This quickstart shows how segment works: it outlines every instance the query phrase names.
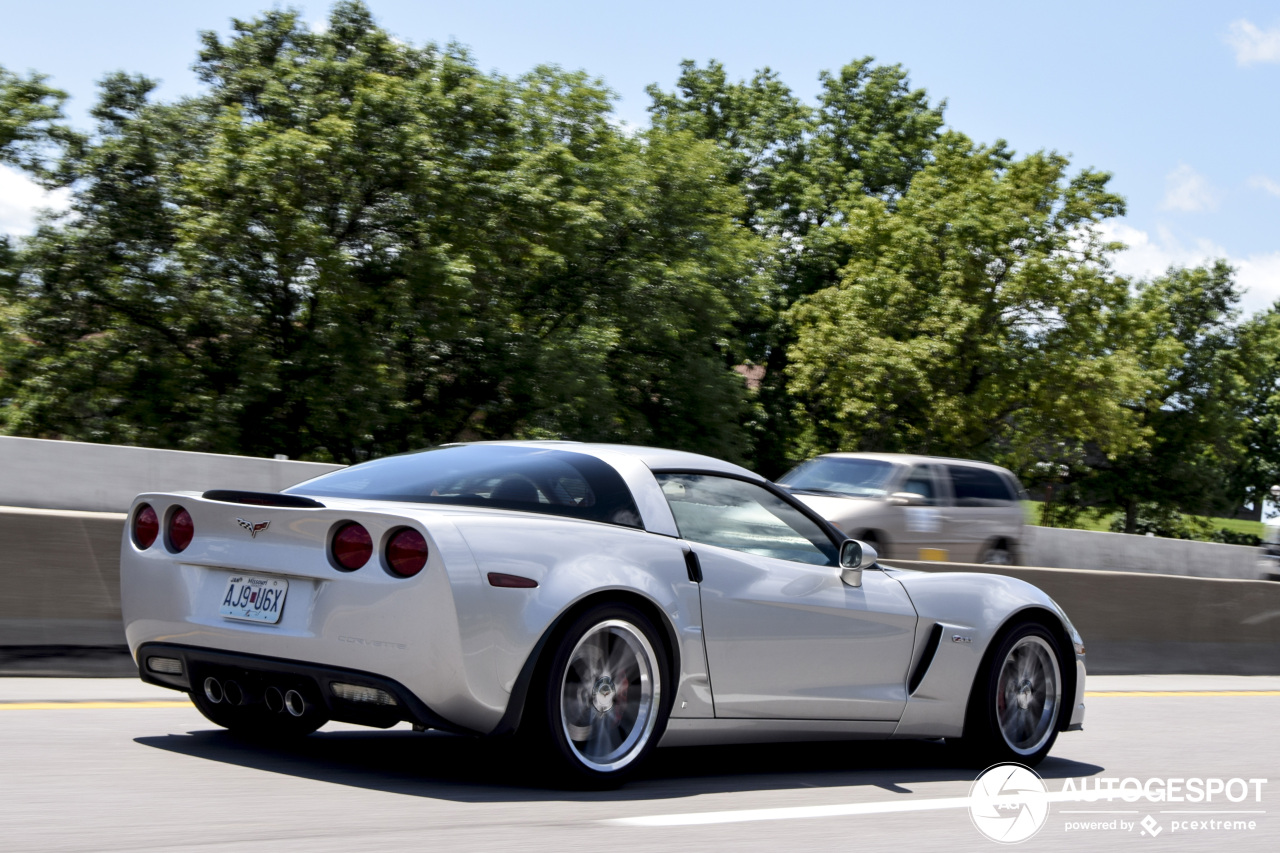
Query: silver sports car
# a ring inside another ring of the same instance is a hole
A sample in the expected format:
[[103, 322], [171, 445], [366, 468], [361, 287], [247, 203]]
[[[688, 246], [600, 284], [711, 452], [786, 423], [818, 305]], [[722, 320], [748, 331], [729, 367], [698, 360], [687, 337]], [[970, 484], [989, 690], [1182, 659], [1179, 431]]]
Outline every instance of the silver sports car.
[[498, 442], [444, 446], [340, 469], [277, 494], [225, 491], [142, 494], [134, 501], [122, 546], [121, 585], [126, 634], [144, 681], [186, 692], [213, 723], [265, 741], [308, 734], [330, 719], [385, 728], [399, 723], [478, 735], [514, 735], [549, 756], [571, 783], [612, 784], [626, 777], [658, 746], [820, 739], [941, 738], [959, 741], [977, 761], [1037, 763], [1061, 731], [1081, 728], [1085, 647], [1063, 611], [1039, 588], [994, 574], [906, 572], [877, 565], [874, 549], [844, 536], [785, 491], [746, 469], [710, 457], [653, 448], [561, 442]]

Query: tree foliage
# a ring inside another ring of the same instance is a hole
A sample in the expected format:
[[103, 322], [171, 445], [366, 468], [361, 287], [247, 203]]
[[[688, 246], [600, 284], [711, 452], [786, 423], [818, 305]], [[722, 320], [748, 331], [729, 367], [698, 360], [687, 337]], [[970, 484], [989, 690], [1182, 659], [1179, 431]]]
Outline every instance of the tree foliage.
[[1128, 449], [1144, 437], [1132, 411], [1142, 406], [1151, 384], [1128, 343], [1139, 320], [1129, 306], [1126, 283], [1108, 274], [1093, 224], [1121, 211], [1121, 200], [1106, 190], [1106, 176], [1090, 172], [1069, 176], [1064, 158], [1040, 153], [1018, 160], [1002, 147], [978, 147], [958, 133], [947, 133], [933, 150], [933, 157], [893, 206], [871, 195], [848, 204], [841, 236], [851, 260], [841, 268], [839, 282], [802, 299], [790, 312], [798, 336], [790, 351], [790, 388], [809, 417], [808, 445], [1000, 458], [1013, 463], [1043, 457], [1061, 437], [1094, 444], [1109, 452]]
[[228, 38], [205, 33], [195, 69], [205, 87], [198, 96], [161, 103], [147, 78], [118, 73], [104, 78], [88, 135], [64, 126], [61, 94], [42, 77], [0, 71], [0, 160], [71, 191], [72, 209], [25, 239], [0, 241], [0, 429], [17, 434], [347, 461], [458, 439], [525, 437], [645, 442], [712, 453], [775, 475], [807, 454], [838, 449], [930, 452], [1007, 463], [1032, 484], [1053, 484], [1059, 518], [1088, 506], [1123, 510], [1126, 530], [1255, 500], [1280, 476], [1280, 308], [1242, 319], [1233, 270], [1220, 263], [1136, 282], [1115, 274], [1099, 224], [1125, 210], [1104, 171], [1076, 170], [1057, 152], [1014, 153], [1002, 142], [981, 145], [945, 124], [945, 104], [911, 85], [905, 69], [864, 58], [820, 76], [817, 98], [808, 104], [769, 68], [735, 81], [720, 64], [685, 62], [671, 91], [651, 86], [650, 126], [632, 132], [612, 121], [612, 93], [592, 76], [544, 65], [516, 78], [483, 72], [460, 45], [408, 45], [387, 35], [360, 2], [339, 2], [322, 33], [281, 9], [233, 25]]
[[324, 33], [314, 33], [291, 11], [236, 22], [229, 40], [206, 34], [197, 69], [208, 93], [168, 105], [151, 101], [152, 82], [120, 74], [106, 79], [96, 108], [97, 130], [63, 165], [77, 189], [71, 215], [29, 241], [21, 287], [25, 328], [36, 346], [12, 363], [7, 428], [14, 432], [211, 450], [352, 460], [455, 438], [535, 436], [651, 441], [741, 457], [738, 423], [743, 384], [720, 352], [753, 246], [737, 220], [740, 197], [719, 178], [725, 166], [716, 147], [671, 130], [627, 136], [609, 122], [610, 92], [588, 76], [544, 66], [516, 80], [480, 73], [463, 48], [409, 47], [390, 38], [358, 3], [338, 4]]

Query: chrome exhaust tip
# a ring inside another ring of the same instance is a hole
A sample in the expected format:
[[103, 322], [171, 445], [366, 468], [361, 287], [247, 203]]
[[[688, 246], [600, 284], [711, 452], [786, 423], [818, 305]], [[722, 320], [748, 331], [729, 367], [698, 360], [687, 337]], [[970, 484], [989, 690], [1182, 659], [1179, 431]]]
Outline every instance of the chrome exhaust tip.
[[284, 696], [284, 705], [289, 714], [295, 717], [302, 717], [310, 707], [302, 694], [295, 690], [290, 689]]
[[222, 684], [216, 678], [208, 677], [204, 681], [203, 686], [204, 692], [207, 698], [211, 703], [216, 704], [220, 703], [224, 700], [225, 696]]
[[285, 706], [284, 696], [278, 687], [272, 686], [267, 688], [264, 694], [264, 702], [268, 710], [272, 713], [279, 713], [283, 711]]
[[246, 698], [244, 692], [238, 683], [232, 680], [223, 683], [223, 695], [224, 699], [228, 704], [235, 705], [240, 705], [245, 704]]

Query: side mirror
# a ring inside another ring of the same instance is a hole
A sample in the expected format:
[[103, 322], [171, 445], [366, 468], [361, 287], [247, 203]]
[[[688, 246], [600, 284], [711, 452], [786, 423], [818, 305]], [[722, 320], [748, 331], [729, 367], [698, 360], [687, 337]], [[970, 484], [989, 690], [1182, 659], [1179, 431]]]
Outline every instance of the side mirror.
[[863, 570], [872, 567], [876, 564], [878, 557], [876, 550], [870, 545], [864, 542], [850, 539], [843, 542], [840, 549], [841, 580], [847, 585], [853, 587], [861, 587]]
[[927, 505], [927, 498], [920, 494], [908, 492], [899, 492], [891, 495], [889, 499], [890, 504], [904, 506], [923, 506]]

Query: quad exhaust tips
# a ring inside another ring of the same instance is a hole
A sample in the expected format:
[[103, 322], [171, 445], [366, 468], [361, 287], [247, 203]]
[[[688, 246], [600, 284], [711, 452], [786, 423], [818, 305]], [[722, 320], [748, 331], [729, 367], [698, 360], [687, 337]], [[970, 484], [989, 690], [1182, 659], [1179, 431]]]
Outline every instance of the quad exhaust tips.
[[[312, 711], [312, 706], [300, 691], [293, 689], [283, 691], [277, 686], [268, 686], [262, 695], [262, 700], [271, 714], [285, 712], [294, 717], [301, 717]], [[234, 680], [221, 681], [212, 676], [206, 678], [203, 683], [204, 696], [213, 704], [245, 705], [249, 700], [243, 688]]]
[[242, 688], [236, 681], [230, 680], [223, 682], [213, 677], [207, 677], [203, 684], [204, 694], [212, 704], [219, 704], [225, 702], [231, 705], [241, 705], [246, 703], [246, 696]]
[[296, 690], [291, 689], [284, 694], [284, 707], [292, 717], [301, 717], [309, 711], [310, 706], [301, 693]]

